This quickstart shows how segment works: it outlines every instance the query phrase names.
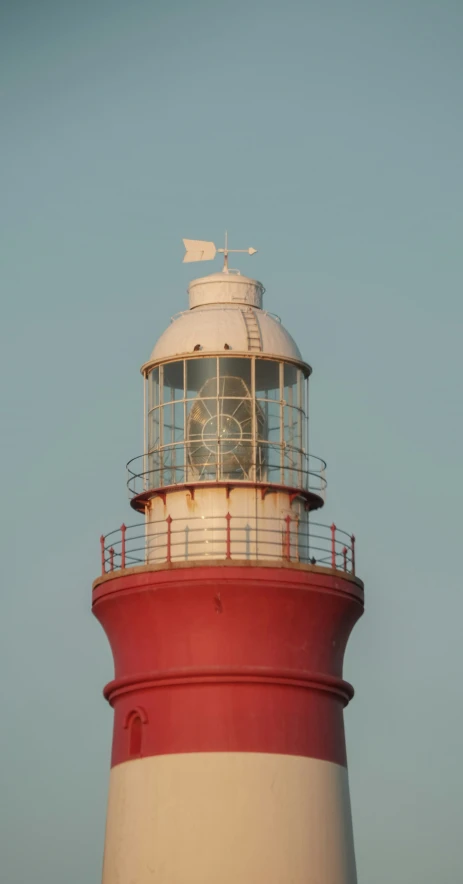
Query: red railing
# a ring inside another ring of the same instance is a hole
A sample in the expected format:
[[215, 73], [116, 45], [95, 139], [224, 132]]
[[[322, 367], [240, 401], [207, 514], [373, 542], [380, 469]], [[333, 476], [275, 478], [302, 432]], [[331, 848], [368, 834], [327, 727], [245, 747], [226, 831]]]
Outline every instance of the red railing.
[[223, 516], [184, 518], [173, 519], [170, 515], [165, 519], [122, 527], [100, 538], [102, 574], [149, 562], [170, 564], [177, 561], [192, 561], [200, 559], [220, 559], [233, 560], [253, 559], [308, 563], [350, 573], [355, 576], [355, 536], [341, 530], [334, 524], [330, 526], [287, 514], [280, 522], [277, 518], [232, 515], [228, 512]]

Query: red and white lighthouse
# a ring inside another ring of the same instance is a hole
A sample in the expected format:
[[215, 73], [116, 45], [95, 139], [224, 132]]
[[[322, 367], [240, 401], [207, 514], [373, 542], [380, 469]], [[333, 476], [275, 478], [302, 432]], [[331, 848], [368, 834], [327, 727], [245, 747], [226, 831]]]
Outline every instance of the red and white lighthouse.
[[114, 655], [115, 677], [103, 691], [115, 714], [103, 877], [105, 884], [355, 884], [356, 876], [342, 712], [354, 691], [342, 677], [343, 655], [352, 627], [363, 612], [363, 583], [356, 577], [354, 537], [318, 520], [326, 488], [325, 463], [308, 452], [308, 385], [311, 369], [279, 319], [263, 310], [263, 285], [224, 267], [224, 271], [190, 282], [189, 309], [174, 318], [142, 368], [145, 391], [145, 452], [129, 464], [129, 490], [138, 521], [102, 537], [102, 574], [93, 585], [93, 611], [106, 632]]

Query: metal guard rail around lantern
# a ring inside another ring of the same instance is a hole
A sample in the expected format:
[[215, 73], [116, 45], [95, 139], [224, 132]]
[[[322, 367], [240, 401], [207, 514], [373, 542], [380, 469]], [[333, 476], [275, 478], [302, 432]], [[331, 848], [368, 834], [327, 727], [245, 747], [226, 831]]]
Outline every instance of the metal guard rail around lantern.
[[[178, 443], [131, 459], [127, 465], [128, 478], [127, 485], [133, 508], [142, 511], [146, 500], [160, 490], [166, 488], [191, 486], [200, 487], [208, 483], [240, 486], [244, 484], [300, 491], [308, 498], [312, 498], [312, 510], [323, 506], [327, 484], [325, 473], [327, 464], [324, 460], [312, 454], [308, 455], [299, 450], [278, 445], [266, 444], [264, 449], [267, 457], [277, 453], [280, 463], [269, 463], [253, 464], [247, 473], [237, 464], [236, 468], [230, 469], [224, 468], [224, 460], [204, 463], [169, 463], [169, 459], [175, 460], [175, 454], [183, 451], [187, 454], [188, 446], [183, 443]], [[293, 458], [307, 465], [306, 469], [289, 461]], [[155, 457], [162, 462], [152, 466], [152, 461]]]
[[[341, 530], [334, 523], [330, 526], [311, 521], [301, 523], [300, 519], [286, 515], [280, 527], [275, 527], [275, 518], [267, 517], [232, 516], [228, 513], [221, 517], [217, 516], [173, 519], [170, 515], [166, 518], [152, 523], [144, 522], [120, 528], [100, 537], [100, 545], [102, 574], [151, 562], [157, 564], [208, 559], [243, 560], [274, 560], [311, 564], [349, 573], [355, 576], [355, 536]], [[205, 547], [209, 542], [215, 546], [214, 551], [201, 549], [190, 552], [190, 547], [201, 545]], [[243, 521], [247, 523], [233, 526], [233, 521]], [[259, 555], [259, 546], [266, 549]]]

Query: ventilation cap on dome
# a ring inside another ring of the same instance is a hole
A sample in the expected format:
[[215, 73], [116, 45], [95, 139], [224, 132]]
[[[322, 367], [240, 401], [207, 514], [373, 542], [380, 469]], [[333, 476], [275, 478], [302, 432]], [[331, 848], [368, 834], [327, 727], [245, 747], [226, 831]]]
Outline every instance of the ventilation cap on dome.
[[225, 303], [244, 304], [262, 309], [262, 299], [265, 288], [259, 281], [234, 273], [219, 272], [199, 279], [193, 280], [188, 287], [190, 309], [206, 305]]

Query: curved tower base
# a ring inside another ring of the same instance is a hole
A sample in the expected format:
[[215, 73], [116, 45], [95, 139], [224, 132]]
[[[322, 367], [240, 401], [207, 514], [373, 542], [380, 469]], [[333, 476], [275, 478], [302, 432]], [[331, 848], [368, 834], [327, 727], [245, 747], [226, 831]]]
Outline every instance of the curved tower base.
[[108, 574], [94, 583], [93, 609], [108, 635], [115, 661], [115, 679], [104, 691], [115, 711], [113, 750], [103, 880], [104, 884], [239, 884], [355, 884], [356, 878], [342, 711], [354, 691], [342, 678], [343, 655], [350, 631], [363, 610], [362, 582], [348, 574], [311, 565], [221, 562], [196, 565], [144, 566]]

